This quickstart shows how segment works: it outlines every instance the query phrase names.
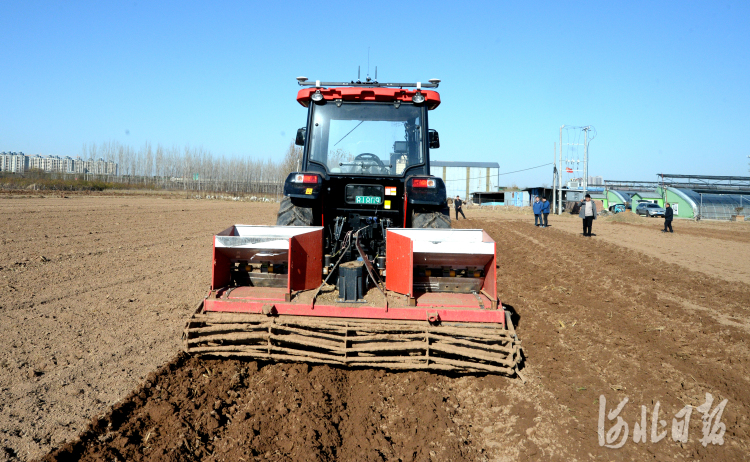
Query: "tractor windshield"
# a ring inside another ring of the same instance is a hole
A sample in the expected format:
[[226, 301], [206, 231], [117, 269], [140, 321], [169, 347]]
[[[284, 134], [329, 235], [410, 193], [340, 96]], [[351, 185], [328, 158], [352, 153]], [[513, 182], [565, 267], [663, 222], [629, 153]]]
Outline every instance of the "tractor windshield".
[[397, 106], [392, 103], [342, 103], [328, 102], [323, 105], [313, 105], [311, 138], [309, 148], [309, 161], [325, 166], [329, 174], [349, 174], [378, 176], [387, 175], [402, 175], [409, 166], [424, 164], [424, 144], [426, 130], [424, 126], [424, 106], [402, 103]]

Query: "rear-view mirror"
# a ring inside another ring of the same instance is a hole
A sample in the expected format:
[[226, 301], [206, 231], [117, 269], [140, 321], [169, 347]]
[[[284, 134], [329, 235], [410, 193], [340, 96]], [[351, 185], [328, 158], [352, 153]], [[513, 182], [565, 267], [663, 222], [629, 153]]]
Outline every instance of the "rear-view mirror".
[[296, 136], [295, 145], [300, 146], [304, 146], [305, 142], [306, 132], [306, 128], [298, 128]]
[[441, 147], [440, 146], [439, 135], [437, 131], [433, 129], [429, 129], [429, 147], [433, 149]]

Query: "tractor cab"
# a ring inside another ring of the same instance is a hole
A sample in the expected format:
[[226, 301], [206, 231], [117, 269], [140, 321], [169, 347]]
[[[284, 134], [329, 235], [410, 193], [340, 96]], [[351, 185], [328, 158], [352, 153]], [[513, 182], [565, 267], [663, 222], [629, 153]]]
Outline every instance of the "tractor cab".
[[400, 88], [374, 87], [366, 86], [342, 88], [310, 88], [301, 90], [298, 94], [297, 101], [308, 109], [308, 126], [298, 130], [297, 144], [304, 147], [303, 170], [319, 172], [325, 176], [384, 176], [404, 178], [410, 175], [429, 175], [429, 149], [440, 147], [437, 131], [428, 129], [427, 121], [428, 111], [437, 107], [441, 101], [436, 91], [424, 91], [420, 89], [411, 90]]
[[304, 147], [300, 171], [289, 174], [284, 186], [284, 197], [278, 214], [277, 225], [291, 226], [322, 226], [325, 234], [324, 249], [327, 255], [338, 255], [353, 234], [362, 249], [348, 248], [342, 262], [368, 259], [377, 263], [377, 257], [384, 255], [386, 230], [390, 228], [450, 228], [445, 184], [442, 179], [430, 175], [429, 161], [430, 149], [439, 148], [439, 134], [428, 127], [428, 113], [440, 104], [440, 94], [426, 88], [437, 88], [440, 80], [434, 79], [427, 83], [381, 83], [374, 81], [340, 83], [313, 81], [299, 76], [299, 84], [304, 87], [297, 93], [297, 101], [308, 110], [306, 127], [297, 130], [296, 144]]

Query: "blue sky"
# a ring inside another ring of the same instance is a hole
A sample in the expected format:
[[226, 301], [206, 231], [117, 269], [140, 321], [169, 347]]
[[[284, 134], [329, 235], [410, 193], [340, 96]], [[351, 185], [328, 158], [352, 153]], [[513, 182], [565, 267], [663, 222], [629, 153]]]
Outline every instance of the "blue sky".
[[[440, 132], [441, 148], [431, 152], [436, 160], [497, 161], [503, 173], [551, 162], [561, 125], [593, 125], [598, 132], [590, 147], [590, 174], [618, 180], [655, 180], [657, 173], [748, 175], [750, 103], [750, 2], [352, 2], [55, 2], [7, 1], [0, 3], [0, 64], [0, 151], [22, 151], [28, 154], [79, 155], [83, 144], [117, 141], [137, 147], [143, 144], [202, 147], [217, 155], [281, 159], [306, 113], [295, 100], [298, 75], [324, 80], [355, 79], [359, 64], [366, 73], [369, 46], [371, 75], [377, 64], [379, 81], [421, 81], [440, 77], [442, 105], [431, 113], [430, 126]], [[528, 186], [551, 182], [551, 166], [501, 177], [501, 183]]]

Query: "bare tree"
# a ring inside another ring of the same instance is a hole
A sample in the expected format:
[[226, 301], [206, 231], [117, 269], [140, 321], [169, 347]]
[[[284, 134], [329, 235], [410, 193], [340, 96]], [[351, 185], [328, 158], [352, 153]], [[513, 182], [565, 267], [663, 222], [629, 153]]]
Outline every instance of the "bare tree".
[[158, 144], [156, 149], [155, 158], [155, 174], [158, 179], [158, 185], [163, 188], [165, 187], [164, 177], [166, 176], [164, 171], [165, 165], [164, 161], [165, 157], [164, 150], [162, 146]]
[[[88, 161], [96, 161], [100, 158], [118, 163], [118, 176], [111, 176], [108, 181], [117, 181], [129, 184], [148, 184], [170, 189], [176, 188], [209, 192], [248, 193], [270, 195], [278, 195], [288, 174], [301, 169], [302, 150], [292, 142], [282, 157], [261, 159], [216, 156], [203, 147], [193, 148], [186, 146], [182, 148], [174, 147], [166, 148], [158, 143], [154, 149], [148, 141], [137, 149], [116, 141], [110, 141], [99, 144], [82, 144], [81, 156], [86, 163], [86, 167], [91, 169], [90, 174], [104, 174], [105, 170], [95, 171], [100, 165]], [[350, 160], [352, 154], [340, 150], [331, 154], [332, 161], [337, 162]]]
[[291, 142], [289, 147], [281, 163], [280, 168], [280, 176], [284, 176], [284, 180], [288, 174], [292, 172], [299, 171], [301, 167], [302, 153], [302, 149], [296, 146], [294, 142]]
[[153, 176], [153, 154], [150, 142], [146, 142], [143, 148], [143, 160], [142, 175], [144, 176], [144, 180], [149, 179]]

